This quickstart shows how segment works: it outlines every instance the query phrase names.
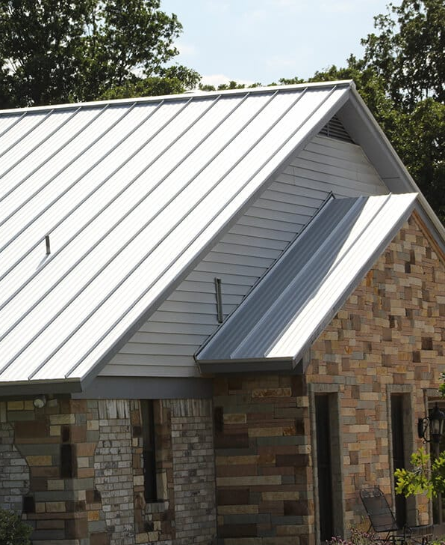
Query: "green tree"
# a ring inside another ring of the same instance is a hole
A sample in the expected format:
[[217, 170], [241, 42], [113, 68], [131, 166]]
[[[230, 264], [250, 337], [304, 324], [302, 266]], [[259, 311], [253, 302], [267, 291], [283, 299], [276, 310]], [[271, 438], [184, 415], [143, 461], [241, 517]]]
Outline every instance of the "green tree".
[[366, 47], [362, 65], [365, 70], [372, 70], [376, 75], [388, 100], [393, 103], [389, 109], [369, 105], [369, 97], [363, 96], [413, 177], [443, 222], [445, 222], [445, 27], [445, 5], [442, 0], [403, 0], [399, 6], [388, 5], [388, 12], [375, 18], [376, 33], [371, 34], [361, 42]]
[[175, 15], [168, 15], [160, 10], [160, 0], [37, 0], [9, 0], [0, 4], [0, 106], [4, 107], [60, 103], [101, 98], [113, 93], [117, 96], [137, 93], [150, 94], [159, 92], [180, 92], [197, 84], [200, 76], [194, 71], [182, 66], [164, 66], [179, 53], [173, 44], [183, 28]]
[[445, 5], [442, 0], [403, 0], [399, 6], [388, 5], [388, 13], [375, 16], [375, 27], [378, 32], [369, 35], [361, 42], [365, 47], [364, 63], [366, 67], [372, 67], [385, 82], [385, 87], [392, 99], [405, 111], [413, 111], [419, 102], [430, 98], [443, 104], [445, 100]]

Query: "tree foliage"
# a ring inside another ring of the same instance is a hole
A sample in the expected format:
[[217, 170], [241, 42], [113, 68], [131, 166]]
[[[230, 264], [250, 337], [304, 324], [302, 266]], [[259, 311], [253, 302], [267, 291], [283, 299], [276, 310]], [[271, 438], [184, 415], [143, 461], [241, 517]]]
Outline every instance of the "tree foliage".
[[390, 97], [405, 111], [413, 111], [419, 102], [430, 98], [443, 104], [445, 100], [445, 5], [442, 0], [403, 0], [399, 6], [388, 5], [388, 13], [375, 16], [375, 27], [378, 32], [369, 35], [362, 42], [365, 47], [365, 66], [370, 66], [383, 78]]
[[42, 0], [9, 0], [0, 4], [0, 107], [6, 107], [60, 103], [98, 99], [113, 94], [117, 96], [133, 93], [153, 94], [161, 88], [163, 92], [180, 92], [197, 84], [200, 76], [194, 71], [182, 66], [164, 67], [179, 53], [173, 44], [183, 28], [175, 15], [168, 15], [160, 10], [160, 0]]

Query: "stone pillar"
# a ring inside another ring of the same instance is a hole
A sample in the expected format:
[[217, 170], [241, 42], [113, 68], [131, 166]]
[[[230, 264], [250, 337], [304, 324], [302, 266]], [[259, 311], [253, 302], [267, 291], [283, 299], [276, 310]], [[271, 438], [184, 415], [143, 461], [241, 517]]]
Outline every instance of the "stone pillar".
[[311, 447], [307, 392], [304, 377], [272, 376], [215, 379], [215, 390], [214, 405], [218, 518], [218, 536], [224, 545], [238, 545], [256, 543], [271, 545], [306, 545], [313, 542], [314, 510], [312, 486]]
[[[94, 478], [93, 457], [98, 437], [91, 419], [86, 401], [76, 401], [60, 398], [48, 400], [43, 408], [35, 408], [32, 400], [7, 401], [3, 406], [2, 418], [5, 422], [2, 427], [9, 426], [9, 437], [2, 437], [2, 453], [0, 465], [3, 472], [15, 468], [12, 474], [18, 476], [19, 467], [22, 483], [26, 481], [25, 477], [29, 475], [27, 483], [20, 487], [10, 485], [11, 494], [17, 493], [23, 495], [20, 508], [23, 518], [34, 527], [32, 538], [35, 545], [56, 542], [62, 545], [92, 545], [90, 521], [91, 502], [98, 500], [90, 493], [94, 488]], [[8, 503], [3, 495], [2, 507], [8, 507]], [[15, 501], [15, 510], [18, 511], [18, 501]], [[3, 481], [3, 486], [8, 485], [8, 481]], [[11, 450], [6, 457], [5, 450]]]

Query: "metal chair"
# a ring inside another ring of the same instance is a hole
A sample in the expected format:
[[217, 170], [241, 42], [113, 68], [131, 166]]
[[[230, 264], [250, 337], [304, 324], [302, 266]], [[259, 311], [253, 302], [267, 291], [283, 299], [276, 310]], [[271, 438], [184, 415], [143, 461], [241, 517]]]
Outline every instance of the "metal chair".
[[370, 521], [370, 527], [378, 534], [386, 534], [381, 541], [385, 542], [405, 544], [409, 541], [413, 541], [425, 545], [429, 540], [433, 533], [433, 525], [409, 526], [400, 527], [397, 522], [395, 517], [384, 494], [378, 486], [367, 488], [360, 490], [360, 496]]

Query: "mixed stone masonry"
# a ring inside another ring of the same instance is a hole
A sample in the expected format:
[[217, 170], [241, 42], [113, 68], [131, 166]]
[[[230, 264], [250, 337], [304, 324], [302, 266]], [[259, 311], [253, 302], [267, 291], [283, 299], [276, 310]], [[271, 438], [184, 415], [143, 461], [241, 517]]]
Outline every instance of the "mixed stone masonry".
[[34, 545], [122, 545], [156, 543], [163, 545], [198, 543], [213, 543], [216, 533], [215, 488], [211, 402], [207, 400], [163, 400], [155, 403], [156, 467], [159, 501], [147, 504], [144, 499], [143, 455], [142, 445], [140, 403], [135, 400], [75, 400], [53, 397], [42, 409], [35, 408], [32, 400], [0, 402], [0, 470], [1, 474], [0, 495], [1, 506], [19, 513], [34, 529], [32, 536]]
[[[360, 525], [366, 518], [359, 496], [360, 488], [377, 484], [391, 499], [394, 485], [392, 453], [391, 402], [395, 395], [404, 399], [405, 439], [405, 459], [422, 444], [414, 432], [417, 418], [426, 414], [428, 398], [437, 397], [441, 373], [445, 372], [445, 276], [444, 257], [428, 236], [419, 217], [414, 213], [311, 348], [310, 360], [304, 376], [263, 375], [216, 379], [214, 400], [218, 517], [218, 534], [223, 545], [306, 545], [315, 543], [319, 534], [319, 508], [317, 500], [317, 458], [315, 402], [317, 396], [328, 396], [330, 416], [329, 429], [332, 458], [334, 527], [339, 535], [346, 535], [351, 525]], [[428, 524], [431, 515], [426, 497], [407, 504], [409, 524]]]

